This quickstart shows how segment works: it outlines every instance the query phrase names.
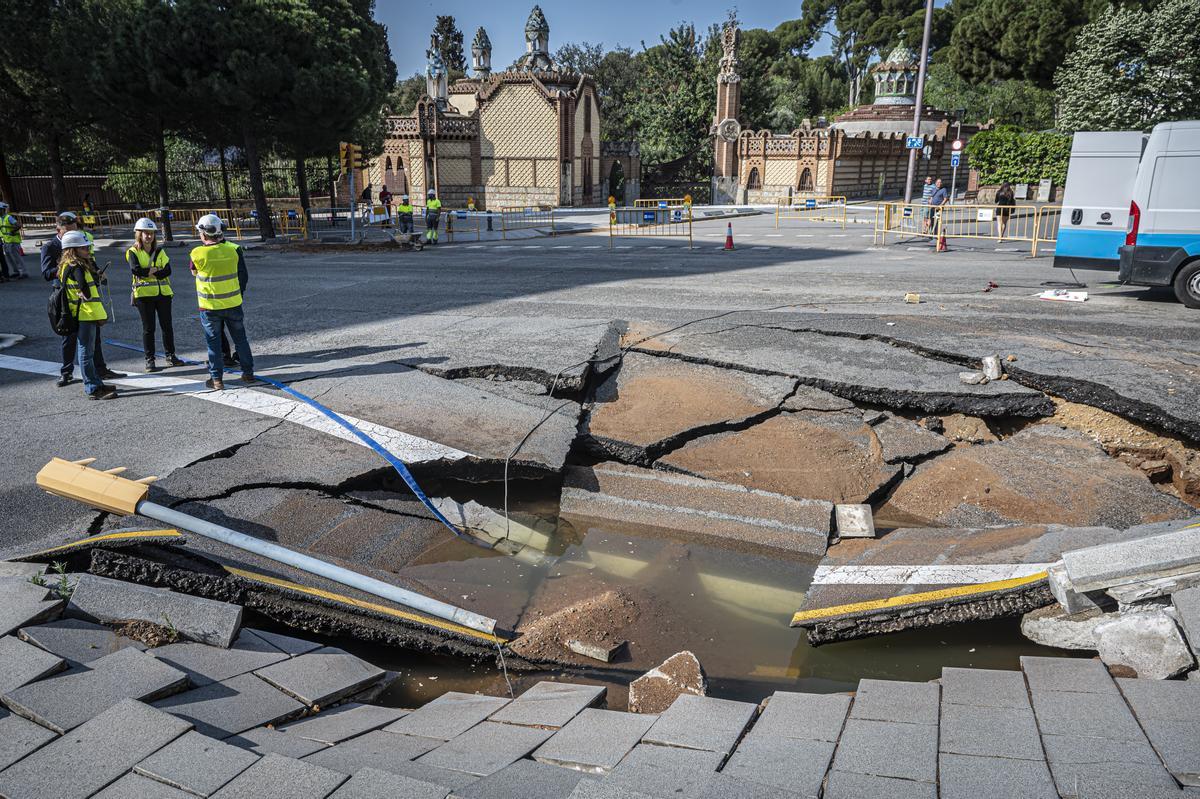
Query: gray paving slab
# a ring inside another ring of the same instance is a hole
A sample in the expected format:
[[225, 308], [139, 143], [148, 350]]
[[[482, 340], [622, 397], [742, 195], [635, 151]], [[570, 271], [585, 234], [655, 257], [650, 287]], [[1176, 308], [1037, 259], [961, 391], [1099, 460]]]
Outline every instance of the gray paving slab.
[[450, 791], [448, 787], [434, 784], [373, 768], [366, 768], [357, 772], [331, 795], [329, 799], [446, 799]]
[[94, 799], [194, 799], [195, 795], [136, 773], [129, 773], [114, 782], [99, 793], [94, 795]]
[[658, 715], [629, 713], [593, 708], [584, 710], [533, 752], [532, 757], [541, 762], [599, 774], [607, 774], [625, 757], [657, 721]]
[[40, 648], [27, 643], [14, 636], [2, 636], [0, 640], [0, 695], [55, 673], [66, 667], [66, 662], [61, 658]]
[[284, 733], [269, 727], [258, 727], [225, 739], [225, 742], [260, 755], [271, 753], [279, 754], [299, 759], [327, 748], [327, 744]]
[[[1200, 529], [1182, 529], [1173, 532], [1068, 551], [1062, 555], [1067, 574], [1076, 590], [1087, 591], [1101, 589], [1116, 584], [1168, 575], [1195, 564], [1197, 551], [1200, 551]], [[1186, 523], [1181, 521], [1179, 527], [1184, 527]]]
[[1174, 779], [1161, 765], [1118, 763], [1076, 764], [1057, 763], [1051, 760], [1049, 767], [1056, 787], [1062, 799], [1162, 799], [1169, 796], [1179, 796], [1180, 790]]
[[726, 755], [732, 750], [747, 727], [757, 714], [757, 706], [749, 703], [683, 694], [675, 700], [643, 738], [643, 742], [647, 743], [717, 752]]
[[1179, 623], [1185, 634], [1192, 653], [1200, 660], [1200, 586], [1173, 593], [1171, 597]]
[[75, 729], [71, 734], [59, 737], [0, 773], [0, 795], [10, 799], [71, 799], [88, 797], [113, 782], [151, 754], [189, 730], [189, 724], [135, 700], [126, 699]]
[[6, 768], [37, 749], [56, 738], [57, 734], [40, 725], [6, 710], [0, 709], [0, 772]]
[[696, 799], [805, 799], [803, 795], [792, 791], [745, 780], [720, 772], [708, 777], [704, 785], [695, 795]]
[[1193, 681], [1143, 679], [1131, 679], [1121, 678], [1116, 681], [1119, 689], [1139, 721], [1156, 720], [1189, 721], [1200, 719], [1200, 683]]
[[347, 703], [280, 727], [280, 732], [331, 745], [367, 732], [379, 729], [407, 715], [408, 710], [358, 703]]
[[242, 630], [229, 649], [190, 641], [175, 643], [150, 650], [150, 654], [186, 673], [194, 686], [198, 687], [260, 669], [290, 657], [249, 631]]
[[348, 696], [357, 693], [382, 679], [386, 672], [354, 655], [337, 648], [325, 647], [260, 669], [255, 672], [257, 676], [288, 694], [295, 697], [309, 707], [330, 704]]
[[584, 779], [577, 784], [573, 792], [569, 795], [568, 799], [656, 799], [649, 794], [639, 791], [621, 784], [598, 780]]
[[481, 777], [492, 774], [534, 751], [552, 735], [554, 731], [538, 728], [509, 725], [488, 721], [477, 725], [461, 735], [441, 745], [419, 758], [418, 762], [446, 769], [461, 771]]
[[938, 731], [935, 725], [909, 724], [850, 718], [847, 722], [837, 748], [833, 766], [833, 770], [935, 783], [936, 777]]
[[947, 704], [942, 707], [939, 748], [940, 753], [1031, 760], [1043, 760], [1044, 756], [1034, 715], [1030, 708], [997, 708]]
[[144, 651], [147, 647], [142, 643], [118, 634], [103, 625], [76, 619], [66, 618], [44, 624], [24, 627], [20, 631], [20, 638], [73, 663], [86, 664], [124, 648], [133, 648]]
[[939, 711], [939, 685], [932, 683], [863, 679], [859, 683], [850, 712], [850, 718], [904, 723], [937, 724]]
[[308, 762], [352, 775], [362, 768], [369, 766], [393, 772], [393, 766], [411, 761], [440, 745], [439, 740], [392, 734], [381, 731], [373, 731], [330, 747], [326, 747], [304, 758]]
[[42, 563], [0, 560], [0, 579], [14, 578], [27, 581], [35, 577], [42, 576], [46, 571], [48, 567]]
[[902, 799], [937, 799], [937, 786], [933, 783], [839, 771], [830, 771], [824, 792], [824, 799]]
[[1116, 686], [1104, 665], [1099, 660], [1093, 659], [1051, 657], [1021, 656], [1020, 662], [1031, 692], [1045, 692], [1050, 691], [1116, 694]]
[[942, 703], [991, 707], [1029, 708], [1028, 690], [1023, 672], [1000, 670], [944, 667], [942, 671], [941, 684]]
[[700, 792], [711, 776], [716, 773], [724, 758], [723, 753], [650, 744], [638, 744], [605, 779], [602, 783], [656, 796], [684, 796]]
[[477, 782], [453, 792], [454, 799], [562, 799], [569, 796], [579, 782], [586, 777], [583, 773], [526, 759], [521, 759], [488, 776], [483, 777]]
[[326, 769], [313, 764], [276, 754], [268, 754], [236, 777], [213, 795], [214, 799], [324, 799], [348, 779], [348, 775]]
[[194, 731], [186, 733], [139, 763], [134, 769], [136, 773], [199, 796], [208, 797], [259, 759], [255, 754]]
[[1053, 763], [1072, 764], [1091, 764], [1112, 762], [1133, 763], [1147, 765], [1158, 765], [1160, 760], [1145, 738], [1129, 740], [1122, 740], [1074, 735], [1058, 735], [1048, 734], [1041, 737], [1047, 760]]
[[536, 684], [490, 717], [492, 721], [521, 725], [561, 728], [586, 708], [600, 702], [607, 690], [601, 686], [543, 681]]
[[1020, 760], [942, 753], [939, 763], [940, 791], [941, 799], [978, 799], [983, 796], [992, 799], [1059, 799], [1055, 785], [1045, 761], [1025, 759]]
[[851, 703], [851, 697], [837, 694], [812, 694], [777, 691], [771, 697], [753, 728], [755, 733], [767, 733], [781, 737], [821, 741], [836, 741], [839, 736]]
[[1186, 721], [1152, 720], [1142, 722], [1142, 726], [1148, 738], [1161, 758], [1168, 771], [1181, 783], [1188, 786], [1200, 786], [1200, 718]]
[[192, 722], [198, 731], [215, 738], [225, 738], [263, 725], [277, 723], [301, 713], [305, 707], [301, 703], [251, 674], [243, 674], [225, 681], [211, 684], [182, 693], [154, 703], [156, 707]]
[[391, 773], [442, 786], [448, 791], [464, 787], [477, 781], [479, 777], [464, 772], [445, 769], [419, 763], [415, 761], [398, 761], [388, 764], [385, 770]]
[[385, 728], [386, 731], [442, 740], [450, 740], [483, 721], [508, 703], [508, 699], [490, 696], [457, 692], [448, 692]]
[[1141, 730], [1121, 695], [1061, 692], [1034, 692], [1031, 696], [1040, 731], [1044, 735], [1072, 735], [1125, 740], [1140, 740], [1143, 736]]
[[30, 588], [12, 588], [0, 594], [0, 635], [8, 635], [23, 627], [40, 623], [56, 617], [65, 605], [65, 601], [55, 598], [48, 598], [49, 594], [46, 589], [26, 583]]
[[126, 648], [61, 675], [29, 684], [0, 696], [0, 702], [12, 710], [56, 732], [63, 733], [93, 718], [126, 699], [150, 701], [186, 688], [187, 679], [184, 673], [136, 649]]
[[281, 651], [291, 655], [300, 655], [321, 648], [323, 644], [275, 632], [249, 627], [249, 631]]
[[722, 773], [741, 779], [795, 792], [805, 797], [817, 798], [836, 746], [834, 742], [802, 740], [752, 732], [739, 745], [722, 769]]
[[240, 606], [157, 588], [119, 581], [90, 574], [83, 574], [66, 610], [69, 616], [106, 624], [130, 620], [143, 620], [174, 627], [182, 635], [191, 640], [227, 648], [234, 642], [241, 624], [242, 610]]

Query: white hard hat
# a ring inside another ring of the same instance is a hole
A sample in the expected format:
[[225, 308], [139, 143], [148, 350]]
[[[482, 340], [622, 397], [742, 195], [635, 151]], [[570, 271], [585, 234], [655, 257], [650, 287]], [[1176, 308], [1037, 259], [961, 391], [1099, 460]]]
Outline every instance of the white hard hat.
[[433, 189], [429, 189], [427, 193], [428, 196], [432, 197], [436, 195], [436, 191]]
[[8, 208], [8, 204], [0, 199], [0, 209], [4, 209]]
[[74, 223], [77, 219], [77, 215], [71, 211], [61, 211], [56, 214], [57, 219], [61, 222]]
[[144, 217], [137, 220], [134, 227], [135, 231], [140, 231], [157, 232], [158, 228], [155, 222], [149, 218]]
[[91, 242], [83, 232], [79, 231], [68, 231], [61, 237], [61, 245], [63, 250], [74, 248], [87, 247], [91, 246]]
[[408, 194], [404, 194], [400, 196], [402, 200], [407, 200], [409, 199], [409, 195]]
[[209, 236], [218, 236], [224, 231], [224, 224], [220, 218], [214, 214], [206, 214], [199, 219], [196, 225], [196, 230]]

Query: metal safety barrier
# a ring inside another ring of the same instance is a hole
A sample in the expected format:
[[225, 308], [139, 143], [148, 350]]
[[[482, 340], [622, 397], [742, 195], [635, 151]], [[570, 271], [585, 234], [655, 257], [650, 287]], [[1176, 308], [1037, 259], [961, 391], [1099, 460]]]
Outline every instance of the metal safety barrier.
[[980, 205], [946, 205], [935, 207], [919, 203], [883, 203], [876, 207], [873, 243], [877, 245], [887, 245], [889, 235], [906, 238], [924, 237], [936, 240], [965, 239], [976, 239], [1029, 244], [1030, 256], [1037, 256], [1040, 245], [1056, 242], [1061, 206], [1018, 205], [1014, 206]]
[[512, 231], [535, 229], [550, 227], [550, 235], [556, 235], [555, 222], [555, 210], [553, 206], [543, 205], [535, 206], [517, 206], [501, 207], [500, 212], [502, 238], [507, 238], [507, 234]]
[[1062, 206], [1041, 206], [1038, 211], [1035, 227], [1034, 240], [1032, 246], [1032, 256], [1038, 256], [1040, 244], [1056, 244], [1062, 212]]
[[[227, 231], [231, 231], [238, 238], [259, 233], [261, 229], [258, 211], [254, 208], [234, 207], [231, 214], [229, 209], [197, 209], [186, 212], [194, 215], [196, 219], [207, 214], [215, 214], [225, 222]], [[307, 238], [308, 230], [308, 222], [302, 208], [271, 208], [270, 216], [277, 235], [299, 235]]]
[[26, 235], [47, 231], [54, 231], [56, 227], [57, 213], [50, 211], [45, 212], [27, 212], [11, 214], [22, 224], [22, 233]]
[[786, 199], [780, 199], [775, 210], [775, 227], [779, 229], [781, 220], [796, 219], [800, 220], [839, 223], [844, 230], [846, 226], [846, 211], [847, 201], [845, 196], [806, 196], [802, 195]]
[[609, 217], [610, 249], [614, 248], [614, 239], [623, 236], [643, 237], [666, 236], [687, 236], [689, 250], [693, 244], [693, 218], [690, 204], [681, 204], [673, 206], [618, 208], [610, 210]]
[[656, 198], [638, 199], [634, 201], [633, 208], [645, 208], [666, 207], [681, 206], [689, 204], [689, 198], [685, 197], [679, 198]]

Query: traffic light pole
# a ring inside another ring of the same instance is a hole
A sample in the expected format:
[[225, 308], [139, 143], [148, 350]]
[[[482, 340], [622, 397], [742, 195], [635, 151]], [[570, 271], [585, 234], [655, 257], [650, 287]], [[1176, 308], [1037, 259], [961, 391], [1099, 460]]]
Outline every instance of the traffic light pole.
[[[923, 107], [923, 96], [932, 20], [934, 0], [927, 0], [924, 19], [924, 28], [918, 74], [914, 112], [912, 136], [919, 136]], [[915, 149], [909, 149], [906, 179], [904, 194], [904, 201], [906, 205], [911, 203], [913, 181], [915, 173], [915, 166], [917, 154]]]

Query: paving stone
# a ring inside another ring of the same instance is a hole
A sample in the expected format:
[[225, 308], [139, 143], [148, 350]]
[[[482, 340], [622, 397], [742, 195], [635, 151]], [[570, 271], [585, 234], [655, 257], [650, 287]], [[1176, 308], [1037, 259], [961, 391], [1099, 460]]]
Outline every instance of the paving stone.
[[368, 766], [393, 772], [393, 765], [413, 760], [438, 746], [440, 742], [434, 739], [397, 735], [380, 731], [373, 731], [306, 756], [305, 761], [351, 775]]
[[1167, 796], [1179, 796], [1180, 790], [1171, 775], [1159, 765], [1121, 763], [1067, 764], [1050, 761], [1050, 770], [1056, 787], [1063, 799], [1161, 799]]
[[1033, 692], [1032, 703], [1042, 735], [1074, 735], [1123, 740], [1137, 740], [1142, 738], [1141, 730], [1121, 695], [1059, 692]]
[[186, 673], [194, 686], [198, 687], [260, 669], [283, 660], [287, 660], [288, 656], [252, 633], [243, 630], [229, 649], [193, 642], [182, 642], [159, 647], [149, 653]]
[[584, 779], [578, 783], [568, 799], [656, 799], [649, 794], [613, 782]]
[[13, 636], [2, 636], [0, 640], [0, 695], [64, 669], [66, 664], [63, 659], [42, 649], [24, 642]]
[[116, 633], [108, 627], [77, 619], [62, 619], [45, 624], [25, 627], [19, 632], [21, 638], [74, 664], [85, 664], [125, 648], [132, 648], [142, 651], [148, 649], [144, 644]]
[[863, 679], [859, 684], [849, 718], [937, 725], [939, 708], [939, 685], [932, 683]]
[[127, 698], [66, 735], [54, 740], [0, 773], [0, 795], [10, 799], [68, 799], [88, 797], [117, 779], [151, 754], [186, 732], [190, 726], [186, 722]]
[[281, 726], [280, 731], [288, 734], [331, 745], [367, 732], [382, 728], [408, 714], [408, 710], [356, 703], [346, 703], [307, 718]]
[[94, 796], [93, 799], [194, 799], [195, 795], [147, 777], [134, 773], [130, 773], [125, 775]]
[[1073, 550], [1064, 553], [1063, 559], [1069, 579], [1076, 589], [1085, 591], [1103, 588], [1113, 585], [1158, 577], [1195, 565], [1196, 552], [1200, 550], [1200, 529], [1182, 529], [1174, 532]]
[[704, 697], [707, 693], [707, 682], [698, 658], [688, 649], [674, 654], [630, 683], [628, 687], [628, 710], [635, 713], [658, 714], [665, 712], [677, 698], [685, 693]]
[[187, 679], [184, 673], [136, 649], [123, 649], [61, 675], [26, 685], [3, 695], [0, 699], [10, 709], [56, 732], [63, 733], [93, 718], [126, 699], [150, 701], [185, 688]]
[[533, 758], [541, 762], [592, 773], [607, 774], [630, 752], [658, 719], [658, 715], [629, 713], [591, 708], [584, 710], [533, 752]]
[[939, 761], [940, 799], [978, 799], [983, 796], [992, 799], [1059, 799], [1055, 785], [1045, 761], [1029, 759], [1013, 760], [1000, 757], [983, 757], [943, 753]]
[[1156, 720], [1191, 721], [1200, 720], [1200, 683], [1171, 680], [1132, 679], [1121, 678], [1115, 682], [1139, 721]]
[[605, 695], [606, 689], [600, 686], [543, 681], [536, 684], [490, 717], [492, 721], [521, 725], [561, 728], [586, 708], [596, 703]]
[[35, 577], [43, 575], [48, 568], [45, 564], [39, 563], [0, 560], [0, 578], [13, 578], [28, 581]]
[[838, 746], [833, 766], [834, 770], [934, 783], [936, 779], [937, 747], [938, 731], [935, 725], [909, 724], [850, 718], [847, 722]]
[[1020, 661], [1031, 692], [1041, 692], [1054, 691], [1117, 694], [1116, 686], [1105, 667], [1100, 661], [1093, 659], [1021, 656]]
[[836, 535], [840, 538], [876, 538], [876, 533], [872, 507], [867, 504], [837, 504], [834, 509], [835, 527]]
[[1171, 598], [1179, 622], [1187, 638], [1189, 646], [1193, 654], [1200, 660], [1200, 587], [1175, 592]]
[[446, 769], [462, 771], [482, 777], [492, 774], [527, 755], [543, 743], [552, 735], [553, 731], [536, 728], [502, 724], [488, 721], [476, 726], [454, 739], [441, 745], [419, 758], [418, 762]]
[[251, 674], [243, 674], [225, 681], [211, 684], [156, 702], [156, 707], [192, 722], [201, 733], [218, 739], [241, 733], [256, 727], [279, 722], [302, 712], [304, 705]]
[[450, 791], [448, 787], [425, 782], [374, 768], [366, 768], [357, 772], [331, 795], [329, 799], [446, 799]]
[[727, 756], [757, 713], [757, 706], [749, 703], [688, 695], [679, 697], [660, 717], [643, 739], [644, 743], [649, 743], [717, 752]]
[[724, 758], [723, 753], [648, 744], [638, 744], [604, 780], [602, 784], [616, 786], [654, 796], [686, 796], [699, 792], [720, 766]]
[[249, 631], [286, 654], [297, 656], [321, 648], [322, 644], [274, 632], [251, 628]]
[[343, 650], [327, 647], [267, 667], [254, 672], [257, 676], [298, 699], [309, 707], [328, 704], [360, 691], [381, 680], [385, 676], [385, 671]]
[[257, 727], [239, 734], [225, 739], [226, 743], [248, 750], [259, 755], [273, 753], [299, 759], [327, 748], [327, 744], [284, 733], [268, 727]]
[[65, 601], [52, 597], [46, 588], [33, 585], [27, 581], [15, 578], [0, 578], [0, 635], [7, 635], [23, 627], [40, 623], [56, 617], [65, 605]]
[[276, 754], [268, 754], [236, 777], [213, 795], [213, 799], [324, 799], [346, 780], [349, 776], [313, 764]]
[[1013, 671], [943, 667], [941, 681], [941, 703], [993, 707], [1026, 708], [1030, 707], [1025, 678], [1021, 671]]
[[1160, 760], [1145, 738], [1123, 740], [1073, 735], [1069, 736], [1048, 734], [1041, 737], [1047, 760], [1052, 763], [1073, 764], [1080, 765], [1112, 762], [1131, 763], [1147, 765], [1159, 765]]
[[782, 738], [752, 731], [741, 743], [722, 769], [723, 774], [789, 791], [814, 799], [820, 795], [821, 786], [836, 746], [833, 742]]
[[454, 791], [454, 799], [562, 799], [570, 794], [585, 775], [580, 772], [524, 759], [517, 761], [469, 786]]
[[1033, 712], [1028, 708], [994, 708], [948, 704], [942, 706], [939, 751], [943, 753], [1028, 760], [1043, 760], [1044, 756]]
[[1200, 786], [1200, 719], [1194, 718], [1188, 721], [1150, 720], [1141, 722], [1144, 731], [1170, 773], [1182, 784], [1190, 786]]
[[385, 728], [386, 731], [448, 741], [483, 721], [508, 703], [508, 699], [484, 695], [448, 692]]
[[768, 734], [780, 737], [819, 741], [837, 741], [850, 706], [851, 697], [837, 694], [812, 694], [778, 691], [771, 696], [764, 710], [754, 725], [753, 732]]
[[478, 780], [477, 776], [458, 771], [449, 770], [422, 764], [415, 761], [398, 761], [389, 765], [383, 770], [399, 775], [445, 787], [448, 792], [471, 784]]
[[207, 797], [259, 760], [255, 754], [191, 730], [156, 752], [137, 765], [134, 770], [139, 774], [202, 797]]
[[696, 799], [807, 799], [804, 795], [775, 787], [742, 779], [723, 773], [708, 776], [703, 787], [695, 795]]
[[830, 771], [823, 795], [825, 799], [901, 799], [937, 799], [937, 787], [933, 783], [839, 771]]
[[169, 623], [182, 635], [194, 641], [227, 648], [234, 642], [241, 624], [242, 608], [237, 605], [84, 573], [72, 594], [66, 613], [73, 617], [106, 624], [130, 620], [144, 620], [159, 624]]
[[6, 768], [45, 744], [55, 739], [58, 735], [44, 727], [6, 710], [0, 709], [0, 772]]

